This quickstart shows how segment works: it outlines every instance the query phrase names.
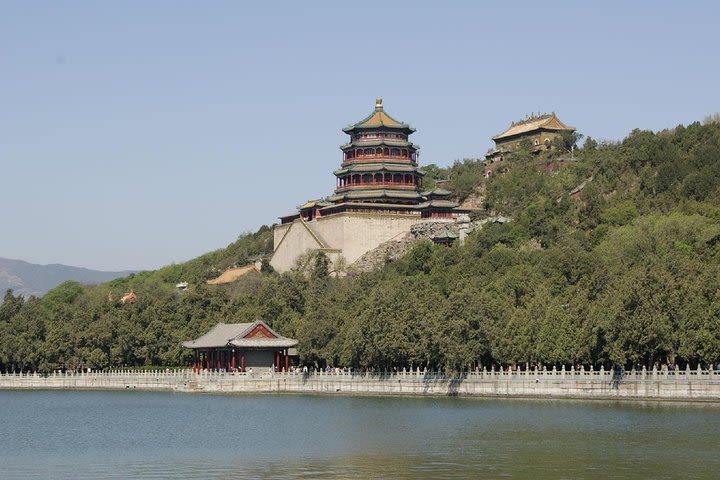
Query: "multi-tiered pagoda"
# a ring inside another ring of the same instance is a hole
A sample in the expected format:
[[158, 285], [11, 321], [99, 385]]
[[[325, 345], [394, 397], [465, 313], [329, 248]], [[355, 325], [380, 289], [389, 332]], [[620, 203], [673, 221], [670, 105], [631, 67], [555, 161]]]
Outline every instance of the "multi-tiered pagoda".
[[457, 202], [452, 201], [448, 190], [438, 188], [422, 193], [422, 173], [418, 167], [418, 146], [409, 141], [409, 136], [416, 130], [407, 124], [394, 119], [383, 110], [382, 99], [378, 98], [373, 112], [362, 120], [343, 129], [350, 137], [348, 142], [340, 147], [343, 156], [340, 168], [334, 172], [337, 184], [334, 193], [326, 198], [307, 202], [294, 213], [281, 217], [281, 224], [275, 228], [275, 251], [270, 263], [279, 271], [289, 270], [301, 256], [311, 251], [323, 251], [334, 263], [340, 259], [349, 265], [365, 253], [382, 243], [410, 231], [411, 225], [423, 219], [451, 219], [470, 210], [459, 209]]
[[353, 125], [342, 130], [350, 136], [350, 141], [341, 147], [343, 158], [341, 169], [334, 172], [337, 179], [335, 194], [328, 199], [333, 202], [362, 202], [385, 203], [395, 205], [417, 205], [421, 199], [420, 190], [423, 173], [418, 170], [417, 158], [419, 148], [409, 141], [409, 137], [415, 130], [407, 124], [397, 121], [385, 113], [382, 104], [382, 99], [377, 99], [375, 109], [368, 117]]
[[336, 183], [334, 194], [324, 199], [309, 202], [299, 207], [299, 212], [280, 218], [284, 224], [300, 217], [310, 221], [318, 216], [348, 211], [360, 212], [379, 211], [417, 215], [422, 218], [449, 218], [455, 213], [462, 213], [457, 210], [458, 204], [449, 200], [450, 192], [441, 188], [421, 194], [423, 174], [418, 167], [419, 147], [410, 141], [409, 136], [416, 130], [407, 124], [394, 119], [383, 110], [382, 98], [378, 98], [373, 112], [362, 120], [343, 129], [350, 137], [348, 142], [340, 147], [343, 153], [341, 168], [335, 171]]

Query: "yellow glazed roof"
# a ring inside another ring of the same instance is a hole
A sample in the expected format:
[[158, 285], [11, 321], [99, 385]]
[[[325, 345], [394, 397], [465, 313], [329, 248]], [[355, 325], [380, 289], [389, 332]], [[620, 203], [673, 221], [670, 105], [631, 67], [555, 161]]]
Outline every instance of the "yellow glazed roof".
[[574, 131], [576, 128], [569, 127], [563, 123], [553, 114], [530, 119], [512, 126], [504, 132], [491, 138], [494, 140], [510, 137], [521, 134], [541, 129]]
[[397, 121], [384, 112], [382, 102], [382, 98], [377, 98], [376, 101], [375, 110], [368, 116], [359, 122], [342, 130], [349, 132], [357, 128], [363, 129], [368, 128], [390, 127], [391, 128], [400, 128], [409, 130], [410, 132], [415, 131], [410, 126], [402, 122]]
[[378, 98], [376, 101], [376, 105], [375, 110], [372, 114], [355, 126], [366, 127], [389, 126], [401, 126], [401, 123], [393, 119], [384, 112], [382, 104], [382, 99]]

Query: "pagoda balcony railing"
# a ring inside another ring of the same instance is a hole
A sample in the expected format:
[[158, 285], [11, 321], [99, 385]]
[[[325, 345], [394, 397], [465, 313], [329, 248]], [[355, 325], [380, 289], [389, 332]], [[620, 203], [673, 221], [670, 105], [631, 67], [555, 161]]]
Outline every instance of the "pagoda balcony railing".
[[350, 160], [362, 160], [366, 158], [390, 158], [394, 160], [410, 160], [414, 161], [418, 156], [413, 157], [413, 155], [406, 155], [404, 156], [400, 154], [396, 155], [381, 153], [366, 153], [362, 155], [355, 155], [354, 157], [346, 158], [344, 154], [342, 157], [343, 161], [346, 162]]
[[416, 158], [410, 156], [392, 155], [377, 154], [375, 155], [370, 154], [366, 155], [357, 156], [350, 158], [344, 158], [343, 156], [342, 163], [344, 165], [354, 163], [366, 163], [371, 162], [376, 163], [379, 161], [393, 161], [395, 162], [400, 161], [406, 163], [416, 163]]
[[336, 188], [336, 192], [340, 193], [341, 192], [357, 190], [362, 190], [377, 189], [390, 188], [396, 190], [406, 190], [410, 191], [417, 190], [421, 186], [405, 182], [370, 182], [368, 183], [358, 183], [350, 185], [340, 186]]
[[414, 144], [407, 138], [402, 139], [385, 137], [376, 137], [374, 138], [356, 138], [345, 144], [341, 145], [341, 148], [350, 148], [356, 146], [374, 146], [378, 144], [384, 144], [390, 146], [403, 148]]
[[397, 134], [381, 134], [373, 134], [355, 135], [351, 137], [352, 141], [374, 141], [380, 139], [395, 141], [408, 141], [408, 137], [405, 135], [400, 135], [399, 138]]

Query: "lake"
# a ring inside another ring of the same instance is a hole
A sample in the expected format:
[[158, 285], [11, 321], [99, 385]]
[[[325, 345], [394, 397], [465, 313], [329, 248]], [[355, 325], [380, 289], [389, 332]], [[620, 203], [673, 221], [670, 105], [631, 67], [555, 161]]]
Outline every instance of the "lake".
[[314, 396], [310, 395], [203, 395], [137, 392], [0, 391], [0, 477], [5, 478], [414, 478], [525, 478], [540, 479], [615, 478], [632, 479], [717, 478], [720, 468], [720, 404], [549, 400], [508, 400], [468, 398]]

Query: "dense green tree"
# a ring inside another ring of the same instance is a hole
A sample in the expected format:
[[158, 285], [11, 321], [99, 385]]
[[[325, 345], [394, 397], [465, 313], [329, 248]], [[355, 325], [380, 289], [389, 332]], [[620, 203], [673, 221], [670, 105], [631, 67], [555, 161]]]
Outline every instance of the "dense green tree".
[[[720, 123], [710, 122], [655, 133], [636, 130], [620, 143], [597, 143], [588, 138], [574, 160], [561, 169], [545, 168], [557, 159], [558, 152], [533, 154], [530, 148], [509, 154], [491, 178], [483, 178], [484, 162], [468, 159], [445, 169], [427, 165], [427, 185], [444, 178], [457, 198], [484, 193], [488, 214], [496, 218], [470, 234], [463, 245], [441, 246], [428, 241], [416, 242], [404, 257], [372, 273], [335, 279], [325, 256], [318, 255], [309, 261], [307, 272], [295, 271], [279, 275], [268, 268], [267, 256], [272, 252], [272, 227], [241, 235], [233, 244], [189, 261], [90, 287], [67, 281], [39, 299], [26, 299], [7, 291], [0, 307], [0, 370], [20, 371], [188, 364], [189, 355], [180, 342], [201, 335], [217, 322], [245, 322], [262, 319], [282, 334], [298, 339], [301, 362], [308, 365], [382, 369], [417, 367], [454, 370], [512, 364], [649, 365], [673, 361], [685, 365], [720, 361], [720, 164]], [[229, 285], [209, 285], [204, 282], [230, 267], [264, 257], [262, 274], [250, 274]], [[133, 288], [137, 302], [122, 304], [118, 298]], [[184, 291], [174, 287], [180, 280], [190, 283]], [[582, 184], [583, 188], [570, 198], [570, 192]]]

